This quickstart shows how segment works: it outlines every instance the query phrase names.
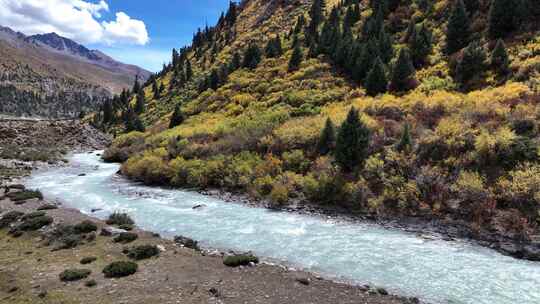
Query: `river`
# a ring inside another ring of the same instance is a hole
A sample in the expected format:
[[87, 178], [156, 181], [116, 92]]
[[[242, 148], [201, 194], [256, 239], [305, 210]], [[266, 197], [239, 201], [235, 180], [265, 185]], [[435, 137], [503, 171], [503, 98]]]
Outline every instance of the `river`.
[[[124, 211], [130, 214], [141, 228], [167, 236], [182, 235], [199, 240], [206, 247], [251, 251], [264, 259], [281, 262], [321, 274], [326, 278], [345, 280], [355, 283], [383, 287], [395, 294], [409, 296], [416, 296], [431, 303], [476, 304], [540, 304], [540, 263], [514, 259], [500, 254], [492, 250], [461, 241], [427, 240], [403, 231], [383, 228], [373, 224], [359, 224], [318, 217], [275, 211], [222, 201], [218, 199], [193, 192], [149, 187], [131, 182], [115, 174], [119, 168], [119, 164], [106, 164], [101, 161], [98, 152], [70, 155], [69, 166], [37, 171], [26, 181], [28, 187], [40, 189], [47, 198], [56, 199], [69, 206], [90, 214], [92, 209], [102, 209], [92, 215], [102, 218], [115, 211]], [[200, 204], [206, 206], [195, 210], [191, 207]]]

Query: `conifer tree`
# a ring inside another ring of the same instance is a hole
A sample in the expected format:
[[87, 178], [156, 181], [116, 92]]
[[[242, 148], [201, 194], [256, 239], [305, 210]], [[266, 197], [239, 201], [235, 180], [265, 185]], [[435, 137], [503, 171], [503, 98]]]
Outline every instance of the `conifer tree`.
[[210, 74], [208, 83], [210, 88], [214, 90], [217, 90], [219, 86], [220, 81], [218, 73], [219, 72], [215, 69], [213, 69]]
[[410, 58], [408, 50], [406, 48], [402, 48], [399, 53], [392, 72], [390, 86], [390, 90], [396, 92], [403, 92], [412, 89], [413, 86], [415, 69]]
[[394, 52], [392, 39], [390, 35], [388, 34], [383, 26], [380, 32], [379, 31], [378, 44], [379, 51], [378, 53], [382, 61], [386, 64], [388, 64], [394, 55]]
[[230, 63], [229, 64], [229, 73], [231, 73], [235, 71], [240, 68], [241, 64], [241, 57], [239, 53], [237, 52], [236, 51], [233, 55], [233, 56]]
[[298, 17], [298, 18], [294, 29], [292, 34], [295, 35], [299, 35], [303, 30], [306, 22], [305, 17], [303, 14]]
[[114, 113], [113, 112], [113, 107], [112, 103], [110, 99], [106, 99], [103, 105], [103, 123], [106, 124], [113, 122]]
[[454, 6], [449, 19], [447, 27], [446, 48], [446, 54], [452, 54], [460, 50], [468, 45], [470, 37], [470, 23], [469, 19], [463, 0], [457, 0]]
[[397, 150], [401, 152], [408, 152], [411, 150], [412, 146], [412, 138], [410, 132], [410, 127], [409, 123], [405, 123], [402, 132], [400, 139], [396, 147]]
[[371, 69], [368, 73], [365, 82], [364, 87], [365, 85], [366, 93], [370, 96], [375, 96], [379, 94], [385, 93], [387, 91], [388, 81], [385, 74], [385, 70], [384, 65], [380, 58], [376, 58]]
[[462, 58], [458, 61], [455, 72], [457, 80], [460, 84], [465, 84], [474, 77], [482, 74], [485, 70], [485, 63], [487, 56], [485, 51], [481, 44], [477, 41], [474, 41], [464, 49]]
[[135, 112], [138, 114], [140, 114], [144, 112], [145, 108], [145, 97], [144, 90], [139, 90], [139, 91], [136, 96]]
[[324, 19], [324, 12], [326, 7], [325, 0], [314, 0], [309, 13], [310, 18], [310, 22], [307, 29], [307, 35], [311, 38], [315, 38], [318, 31], [319, 26], [323, 23]]
[[488, 23], [488, 33], [490, 38], [493, 39], [503, 38], [512, 31], [516, 29], [516, 26], [519, 20], [518, 12], [518, 8], [519, 4], [517, 0], [492, 0], [489, 12]]
[[275, 58], [281, 56], [283, 52], [282, 48], [281, 39], [279, 36], [276, 37], [269, 40], [265, 49], [265, 54], [267, 58]]
[[235, 2], [231, 1], [230, 0], [229, 7], [229, 8], [225, 17], [225, 19], [230, 26], [234, 24], [236, 22], [237, 16], [237, 6]]
[[370, 138], [370, 131], [360, 119], [358, 111], [351, 107], [346, 119], [339, 128], [336, 140], [335, 159], [344, 172], [352, 172], [357, 167], [362, 165], [364, 160], [367, 158]]
[[154, 79], [152, 85], [152, 89], [154, 97], [154, 99], [158, 99], [160, 94], [159, 91], [159, 89], [158, 84], [156, 79]]
[[252, 43], [246, 50], [244, 56], [242, 66], [243, 68], [254, 69], [257, 67], [261, 60], [261, 52], [257, 44]]
[[180, 105], [177, 105], [171, 117], [169, 127], [171, 129], [182, 124], [185, 119], [184, 115], [181, 110]]
[[290, 72], [298, 70], [303, 59], [303, 53], [299, 43], [297, 43], [294, 47], [288, 66], [288, 71]]
[[426, 64], [427, 58], [432, 52], [432, 34], [430, 30], [423, 23], [418, 27], [414, 25], [409, 38], [408, 39], [408, 44], [411, 54], [411, 58], [415, 67], [419, 68]]
[[190, 60], [188, 60], [187, 59], [186, 64], [185, 78], [187, 82], [191, 81], [191, 80], [193, 76], [192, 66]]
[[139, 81], [139, 75], [136, 75], [135, 81], [132, 89], [132, 92], [135, 94], [139, 93], [139, 91], [141, 88]]
[[126, 115], [125, 126], [127, 132], [137, 131], [142, 132], [146, 131], [145, 130], [144, 126], [138, 115], [133, 111], [130, 107], [127, 111]]
[[510, 71], [510, 60], [503, 40], [499, 39], [491, 55], [490, 61], [492, 68], [496, 71], [499, 76], [507, 75]]
[[326, 155], [330, 153], [333, 149], [335, 147], [336, 137], [335, 128], [333, 122], [329, 119], [331, 118], [327, 118], [325, 125], [321, 133], [317, 146], [317, 150], [320, 155]]

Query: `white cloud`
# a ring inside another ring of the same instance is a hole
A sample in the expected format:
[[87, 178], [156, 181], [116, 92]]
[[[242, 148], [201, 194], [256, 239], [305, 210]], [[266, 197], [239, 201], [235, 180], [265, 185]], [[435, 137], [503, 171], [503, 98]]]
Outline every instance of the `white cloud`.
[[129, 16], [122, 12], [118, 12], [116, 15], [116, 21], [106, 22], [101, 22], [104, 29], [104, 38], [105, 42], [110, 44], [116, 42], [131, 42], [133, 41], [141, 45], [145, 45], [149, 40], [148, 34], [144, 22], [139, 20], [131, 19]]
[[103, 12], [109, 11], [109, 5], [103, 0], [96, 3], [82, 0], [0, 0], [0, 25], [7, 26], [27, 34], [33, 34], [54, 32], [82, 43], [95, 43], [114, 44], [121, 43], [145, 45], [149, 40], [145, 24], [141, 20], [132, 19], [126, 14], [122, 12], [116, 13], [116, 21], [100, 21]]

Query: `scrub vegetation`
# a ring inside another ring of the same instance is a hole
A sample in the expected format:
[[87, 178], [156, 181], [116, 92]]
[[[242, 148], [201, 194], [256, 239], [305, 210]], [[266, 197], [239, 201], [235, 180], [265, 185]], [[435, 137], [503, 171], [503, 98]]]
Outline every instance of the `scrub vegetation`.
[[405, 216], [461, 220], [475, 230], [498, 230], [515, 239], [527, 241], [537, 233], [540, 219], [540, 165], [539, 161], [540, 69], [539, 2], [532, 0], [476, 0], [294, 1], [273, 1], [248, 0], [232, 5], [215, 26], [199, 30], [194, 36], [192, 45], [173, 51], [172, 61], [143, 85], [136, 83], [132, 89], [106, 102], [102, 111], [94, 116], [94, 124], [119, 135], [104, 155], [105, 160], [123, 162], [122, 174], [150, 185], [169, 185], [185, 188], [218, 188], [240, 193], [281, 206], [300, 201], [327, 207], [339, 207], [357, 214], [398, 217]]

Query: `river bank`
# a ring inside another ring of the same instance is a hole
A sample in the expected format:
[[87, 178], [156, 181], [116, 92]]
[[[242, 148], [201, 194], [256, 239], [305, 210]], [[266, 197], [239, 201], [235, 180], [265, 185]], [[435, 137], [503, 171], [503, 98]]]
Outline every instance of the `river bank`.
[[[4, 159], [0, 163], [0, 217], [13, 210], [31, 215], [46, 206], [55, 206], [43, 212], [54, 220], [51, 225], [36, 231], [26, 232], [16, 238], [8, 234], [8, 229], [0, 229], [0, 303], [150, 303], [347, 303], [392, 304], [417, 303], [418, 299], [393, 296], [380, 287], [358, 286], [325, 280], [315, 274], [263, 263], [252, 267], [229, 268], [223, 264], [223, 252], [211, 251], [201, 252], [183, 247], [169, 239], [162, 238], [153, 233], [135, 228], [138, 238], [134, 242], [124, 245], [113, 242], [112, 237], [96, 233], [74, 248], [55, 250], [46, 244], [46, 235], [61, 225], [71, 225], [90, 220], [98, 226], [98, 231], [120, 231], [111, 228], [104, 221], [58, 202], [45, 199], [34, 199], [16, 202], [5, 196], [6, 186], [19, 184], [34, 170], [51, 170], [65, 165], [64, 154], [67, 149], [79, 152], [105, 148], [108, 139], [102, 135], [93, 136], [99, 132], [85, 126], [82, 130], [87, 135], [76, 138], [80, 133], [70, 131], [74, 122], [10, 122], [0, 122], [0, 128], [7, 131], [0, 139]], [[124, 279], [106, 279], [101, 272], [104, 266], [113, 261], [128, 260], [123, 249], [138, 245], [157, 245], [161, 251], [158, 257], [138, 262], [139, 268], [136, 274]], [[60, 273], [69, 268], [84, 268], [92, 271], [87, 279], [69, 283], [62, 282], [59, 278]], [[39, 151], [43, 144], [55, 150], [54, 158], [41, 159], [26, 159], [27, 151]], [[80, 260], [86, 257], [97, 257], [96, 261], [88, 265], [81, 265]], [[6, 143], [17, 142], [17, 150], [11, 151]], [[15, 192], [20, 191], [17, 186], [8, 191]], [[86, 286], [88, 281], [93, 281], [94, 286]], [[8, 151], [14, 158], [6, 159]], [[25, 124], [22, 129], [18, 124]]]
[[[312, 274], [275, 265], [262, 264], [251, 267], [229, 268], [223, 264], [222, 252], [200, 252], [180, 246], [173, 241], [161, 238], [152, 233], [137, 229], [133, 231], [139, 235], [138, 239], [129, 245], [115, 244], [110, 236], [95, 235], [95, 239], [72, 249], [51, 251], [51, 247], [44, 245], [44, 235], [53, 228], [49, 227], [37, 232], [26, 233], [17, 238], [10, 237], [5, 230], [0, 231], [0, 245], [2, 258], [0, 262], [0, 275], [4, 279], [0, 285], [0, 303], [23, 303], [40, 299], [45, 303], [58, 303], [55, 301], [67, 301], [71, 303], [208, 303], [259, 303], [359, 303], [382, 304], [417, 303], [416, 299], [407, 299], [389, 295], [382, 289], [365, 286], [355, 286], [329, 281]], [[159, 257], [139, 262], [140, 271], [126, 279], [105, 279], [100, 271], [106, 264], [116, 260], [127, 260], [122, 252], [124, 248], [143, 244], [157, 245], [161, 250]], [[58, 209], [46, 211], [54, 220], [53, 226], [75, 224], [85, 220], [90, 220], [98, 225], [99, 230], [112, 230], [104, 221], [83, 214], [77, 210], [58, 205]], [[58, 279], [59, 272], [72, 267], [89, 268], [92, 272], [89, 278], [98, 284], [93, 288], [84, 287], [84, 282], [64, 283]], [[18, 206], [8, 199], [2, 199], [0, 203], [3, 213], [14, 211], [29, 213], [50, 202], [35, 199]], [[95, 256], [99, 259], [94, 264], [81, 266], [79, 262], [83, 257]]]

